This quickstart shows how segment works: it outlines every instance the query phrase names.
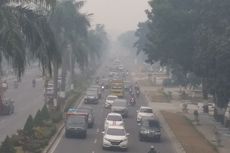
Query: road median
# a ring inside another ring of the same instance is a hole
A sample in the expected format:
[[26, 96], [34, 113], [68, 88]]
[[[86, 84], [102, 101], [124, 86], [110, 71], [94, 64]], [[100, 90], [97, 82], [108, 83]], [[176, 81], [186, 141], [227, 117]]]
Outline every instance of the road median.
[[184, 114], [173, 112], [165, 111], [161, 111], [161, 113], [166, 121], [170, 128], [173, 132], [176, 137], [176, 139], [180, 142], [184, 149], [186, 153], [218, 153], [218, 152], [202, 135], [193, 127], [192, 123], [187, 120], [183, 115]]

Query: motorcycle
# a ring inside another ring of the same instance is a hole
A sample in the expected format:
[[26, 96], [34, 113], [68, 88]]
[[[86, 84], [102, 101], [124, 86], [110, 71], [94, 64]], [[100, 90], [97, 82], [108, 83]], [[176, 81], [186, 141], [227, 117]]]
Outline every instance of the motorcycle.
[[14, 87], [15, 89], [18, 88], [18, 82], [16, 81], [14, 81]]
[[130, 100], [130, 105], [132, 105], [132, 106], [136, 104], [136, 101], [134, 97], [131, 97]]
[[32, 80], [32, 87], [35, 88], [36, 86], [36, 81], [34, 80]]
[[139, 96], [140, 94], [140, 90], [136, 90], [136, 95]]

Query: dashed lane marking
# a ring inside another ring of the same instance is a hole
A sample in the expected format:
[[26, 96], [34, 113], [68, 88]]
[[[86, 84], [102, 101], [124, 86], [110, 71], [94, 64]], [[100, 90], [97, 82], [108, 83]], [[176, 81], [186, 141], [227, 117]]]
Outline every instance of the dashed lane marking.
[[95, 145], [97, 143], [97, 139], [95, 139], [94, 142]]

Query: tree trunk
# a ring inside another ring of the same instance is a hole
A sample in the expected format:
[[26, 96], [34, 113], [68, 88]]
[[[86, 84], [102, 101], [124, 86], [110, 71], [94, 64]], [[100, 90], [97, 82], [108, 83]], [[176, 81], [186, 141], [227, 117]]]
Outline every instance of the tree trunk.
[[207, 100], [208, 98], [208, 83], [207, 78], [203, 78], [202, 81], [202, 90], [203, 98]]
[[54, 68], [53, 80], [54, 82], [54, 98], [57, 98], [58, 86], [58, 65], [57, 61], [55, 61], [53, 66]]

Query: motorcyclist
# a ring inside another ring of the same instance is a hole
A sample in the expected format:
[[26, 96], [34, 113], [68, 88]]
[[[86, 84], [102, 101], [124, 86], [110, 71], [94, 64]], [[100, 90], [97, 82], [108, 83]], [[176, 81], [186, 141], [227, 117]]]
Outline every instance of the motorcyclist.
[[34, 78], [32, 81], [32, 86], [35, 87], [36, 85], [36, 80]]
[[150, 153], [157, 153], [157, 152], [154, 146], [153, 145], [149, 148], [151, 149], [147, 152]]

